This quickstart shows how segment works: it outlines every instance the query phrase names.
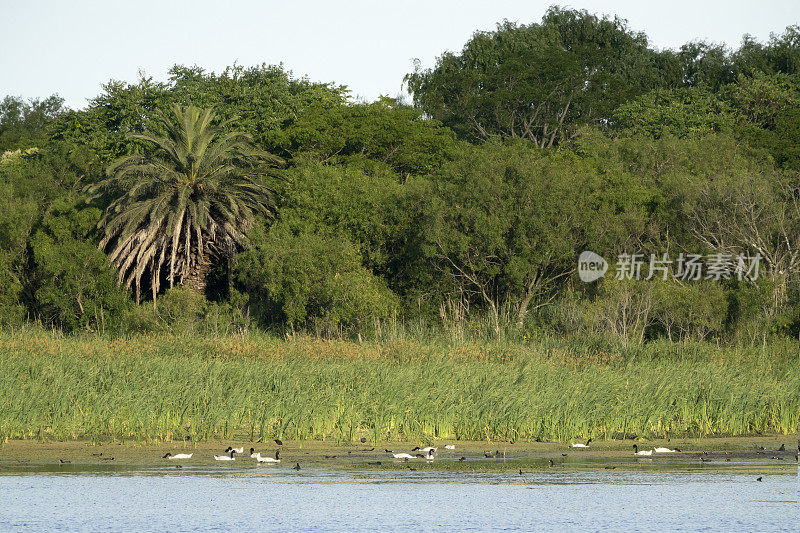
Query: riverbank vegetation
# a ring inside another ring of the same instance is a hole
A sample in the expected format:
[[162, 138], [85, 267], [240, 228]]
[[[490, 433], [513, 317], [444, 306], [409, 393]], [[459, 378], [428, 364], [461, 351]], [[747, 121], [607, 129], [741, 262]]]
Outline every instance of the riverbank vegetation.
[[[177, 65], [167, 80], [111, 81], [81, 110], [66, 109], [58, 96], [33, 101], [7, 95], [0, 105], [0, 354], [4, 371], [0, 431], [6, 437], [208, 438], [233, 432], [342, 440], [366, 430], [377, 438], [479, 438], [561, 439], [664, 432], [737, 434], [789, 430], [798, 417], [798, 340], [800, 332], [800, 29], [792, 25], [763, 43], [746, 36], [736, 50], [696, 41], [675, 50], [658, 50], [624, 21], [553, 7], [538, 24], [500, 23], [495, 31], [475, 33], [460, 52], [445, 52], [430, 69], [418, 66], [404, 78], [410, 96], [356, 102], [344, 86], [295, 77], [281, 66], [230, 67], [219, 73]], [[609, 270], [598, 280], [582, 282], [576, 267], [583, 250], [604, 256]]]
[[30, 331], [0, 336], [4, 370], [0, 379], [0, 430], [4, 439], [76, 439], [134, 441], [233, 439], [265, 442], [275, 438], [294, 440], [320, 439], [343, 443], [366, 437], [371, 442], [443, 439], [564, 442], [572, 439], [669, 438], [793, 433], [800, 420], [800, 378], [797, 367], [797, 341], [749, 350], [717, 349], [703, 343], [652, 343], [642, 347], [605, 346], [552, 337], [524, 343], [475, 342], [454, 344], [438, 338], [421, 341], [400, 332], [382, 342], [357, 343], [300, 336], [290, 341], [263, 335], [213, 337], [144, 335], [128, 338], [79, 337]]

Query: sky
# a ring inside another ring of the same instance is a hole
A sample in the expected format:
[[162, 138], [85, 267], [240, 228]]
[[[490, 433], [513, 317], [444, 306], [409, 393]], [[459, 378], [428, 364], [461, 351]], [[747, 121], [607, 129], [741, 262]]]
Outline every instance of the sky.
[[[57, 92], [73, 108], [85, 107], [88, 99], [102, 93], [102, 85], [112, 79], [135, 82], [141, 73], [166, 81], [169, 68], [174, 64], [195, 65], [216, 73], [235, 63], [245, 66], [281, 63], [297, 77], [307, 76], [312, 80], [347, 85], [358, 99], [373, 100], [382, 94], [395, 97], [403, 91], [402, 76], [413, 70], [413, 59], [419, 59], [423, 67], [430, 67], [444, 51], [459, 51], [475, 30], [492, 30], [505, 19], [523, 24], [540, 21], [547, 8], [558, 1], [487, 0], [435, 1], [406, 0], [397, 2], [301, 0], [269, 1], [247, 0], [131, 0], [127, 1], [59, 0], [0, 0], [0, 96], [44, 97]], [[691, 40], [702, 39], [736, 48], [745, 32], [762, 41], [800, 21], [800, 2], [796, 0], [659, 1], [635, 0], [616, 1], [587, 0], [577, 3], [558, 3], [600, 15], [617, 15], [627, 20], [631, 29], [646, 32], [653, 47], [674, 49]]]

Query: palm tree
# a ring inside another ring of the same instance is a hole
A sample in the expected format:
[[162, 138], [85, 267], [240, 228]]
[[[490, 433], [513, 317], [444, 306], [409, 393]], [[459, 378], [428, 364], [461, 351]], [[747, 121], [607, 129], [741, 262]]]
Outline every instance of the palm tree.
[[142, 277], [148, 271], [154, 303], [161, 284], [163, 268], [171, 289], [176, 282], [204, 292], [212, 258], [231, 255], [244, 241], [244, 231], [257, 214], [272, 218], [274, 214], [272, 191], [262, 180], [281, 159], [255, 147], [249, 135], [237, 132], [225, 132], [224, 124], [214, 125], [214, 110], [174, 105], [166, 114], [158, 115], [164, 135], [150, 131], [130, 136], [155, 146], [153, 153], [127, 155], [117, 159], [108, 167], [105, 179], [92, 186], [93, 191], [110, 191], [121, 195], [111, 202], [98, 225], [104, 234], [99, 248], [109, 250], [109, 258], [118, 268], [119, 282], [129, 289], [134, 285], [137, 304], [140, 299]]

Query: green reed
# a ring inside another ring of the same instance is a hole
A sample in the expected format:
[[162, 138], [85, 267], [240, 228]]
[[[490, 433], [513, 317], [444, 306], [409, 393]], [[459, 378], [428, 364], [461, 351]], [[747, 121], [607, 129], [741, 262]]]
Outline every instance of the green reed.
[[709, 344], [685, 345], [656, 344], [627, 351], [586, 341], [545, 338], [525, 343], [462, 343], [399, 341], [360, 344], [344, 341], [323, 341], [304, 337], [289, 341], [261, 335], [208, 338], [145, 336], [128, 338], [70, 337], [34, 332], [0, 334], [0, 436], [5, 439], [167, 440], [236, 438], [245, 439], [329, 439], [347, 443], [366, 435], [374, 443], [382, 440], [485, 439], [568, 441], [577, 438], [619, 438], [625, 435], [662, 436], [744, 435], [759, 432], [793, 433], [800, 420], [800, 382], [796, 346], [778, 347], [772, 351], [719, 348]]

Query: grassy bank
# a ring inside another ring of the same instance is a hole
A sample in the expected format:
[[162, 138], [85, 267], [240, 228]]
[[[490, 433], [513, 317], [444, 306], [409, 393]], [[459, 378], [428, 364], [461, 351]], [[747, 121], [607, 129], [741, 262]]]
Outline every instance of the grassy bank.
[[759, 432], [794, 433], [800, 417], [800, 379], [796, 345], [735, 349], [701, 345], [654, 345], [629, 351], [604, 348], [562, 339], [542, 339], [522, 344], [417, 342], [409, 340], [361, 344], [304, 338], [288, 341], [262, 335], [209, 338], [146, 336], [123, 339], [64, 337], [40, 332], [0, 333], [0, 430], [3, 439], [133, 439], [138, 441], [231, 438], [329, 439], [347, 443], [365, 435], [375, 444], [386, 440], [469, 439], [564, 441], [577, 438], [601, 438], [724, 435], [744, 435]]

